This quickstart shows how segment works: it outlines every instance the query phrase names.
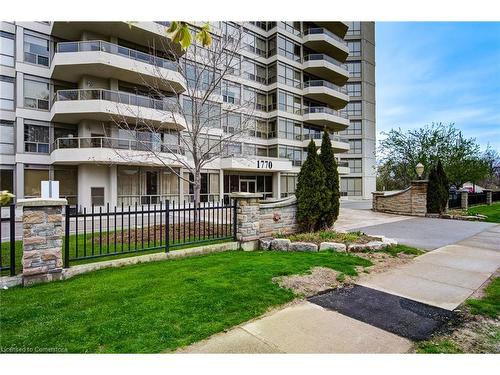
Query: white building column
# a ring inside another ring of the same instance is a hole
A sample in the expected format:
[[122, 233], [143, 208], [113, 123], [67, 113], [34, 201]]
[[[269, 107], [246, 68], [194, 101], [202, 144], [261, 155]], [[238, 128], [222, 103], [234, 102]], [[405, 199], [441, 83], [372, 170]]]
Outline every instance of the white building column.
[[219, 201], [222, 200], [223, 200], [224, 196], [224, 171], [225, 170], [221, 169], [219, 171]]
[[272, 176], [273, 194], [273, 198], [275, 198], [279, 199], [281, 196], [281, 172], [274, 172]]
[[118, 186], [117, 177], [117, 165], [110, 165], [109, 170], [109, 185], [110, 189], [109, 196], [109, 203], [110, 207], [112, 207], [117, 206], [118, 200], [117, 198], [118, 194], [118, 189], [117, 184]]
[[[179, 181], [179, 202], [184, 202], [185, 198], [184, 197], [184, 184], [187, 184], [187, 182], [182, 179], [183, 178], [178, 177]], [[179, 172], [180, 176], [184, 176], [185, 169], [181, 168], [180, 167]]]
[[22, 163], [16, 163], [15, 170], [15, 191], [16, 199], [23, 199], [24, 197], [24, 164]]

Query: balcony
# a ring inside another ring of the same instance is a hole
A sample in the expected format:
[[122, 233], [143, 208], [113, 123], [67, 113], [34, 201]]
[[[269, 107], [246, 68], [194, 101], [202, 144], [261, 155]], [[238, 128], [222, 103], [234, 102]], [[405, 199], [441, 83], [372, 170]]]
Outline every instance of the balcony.
[[332, 131], [341, 131], [346, 129], [349, 125], [349, 120], [347, 116], [344, 112], [339, 111], [326, 107], [309, 107], [304, 110], [303, 115], [303, 121], [312, 124], [326, 127]]
[[332, 82], [337, 85], [342, 86], [347, 82], [349, 75], [347, 65], [342, 63], [328, 55], [324, 54], [309, 54], [304, 57], [303, 69], [308, 73]]
[[304, 33], [303, 42], [304, 46], [318, 52], [327, 54], [341, 61], [345, 61], [348, 56], [349, 52], [347, 44], [343, 39], [325, 28], [308, 28]]
[[348, 165], [348, 162], [344, 161], [338, 161], [337, 159], [337, 162], [338, 168], [337, 168], [339, 175], [346, 175], [350, 173], [350, 169]]
[[148, 84], [163, 90], [180, 93], [186, 90], [186, 84], [181, 74], [177, 72], [177, 64], [169, 60], [100, 40], [90, 41], [64, 42], [57, 44], [56, 52], [52, 61], [51, 72], [51, 78], [71, 82], [78, 82], [84, 74], [106, 79], [113, 78], [141, 85]]
[[349, 100], [346, 87], [342, 87], [334, 84], [328, 81], [322, 80], [313, 80], [304, 82], [303, 95], [308, 98], [317, 101], [324, 103], [336, 109], [340, 109], [345, 107]]
[[111, 22], [95, 21], [71, 22], [58, 21], [52, 23], [51, 35], [67, 40], [81, 40], [84, 34], [111, 35], [119, 39], [126, 40], [139, 45], [150, 47], [154, 41], [156, 45], [162, 46], [180, 56], [184, 52], [178, 43], [173, 43], [166, 35], [167, 25], [156, 22], [137, 22], [115, 21]]
[[342, 38], [345, 36], [348, 30], [349, 26], [346, 22], [338, 21], [315, 21], [315, 24], [332, 32], [336, 35]]
[[135, 122], [139, 120], [163, 129], [184, 130], [186, 126], [184, 117], [175, 110], [177, 103], [176, 99], [171, 101], [154, 99], [146, 96], [136, 95], [125, 92], [100, 89], [75, 89], [73, 90], [60, 90], [56, 92], [51, 111], [51, 121], [69, 123], [78, 123], [82, 120], [111, 121], [126, 121]]
[[133, 139], [121, 139], [105, 137], [69, 137], [67, 138], [58, 138], [52, 146], [52, 150], [50, 155], [52, 163], [59, 164], [92, 163], [107, 163], [133, 165], [163, 166], [162, 161], [173, 166], [182, 166], [181, 161], [185, 161], [184, 150], [180, 145], [170, 145], [157, 142], [153, 142], [141, 141]]
[[[348, 151], [350, 147], [349, 143], [343, 138], [332, 134], [330, 134], [330, 138], [332, 146], [334, 150], [334, 153], [344, 153]], [[323, 133], [316, 133], [314, 134], [307, 134], [302, 137], [302, 145], [305, 149], [307, 147], [311, 139], [313, 139], [317, 147], [320, 147], [322, 143], [322, 139]]]

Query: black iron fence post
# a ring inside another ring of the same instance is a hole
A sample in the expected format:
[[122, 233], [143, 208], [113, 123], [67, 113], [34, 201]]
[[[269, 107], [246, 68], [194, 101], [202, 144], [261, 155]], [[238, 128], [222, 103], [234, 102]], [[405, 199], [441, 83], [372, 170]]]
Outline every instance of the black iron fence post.
[[[69, 268], [69, 247], [70, 225], [70, 206], [66, 204], [65, 211], [65, 230], [64, 247], [65, 245], [64, 252], [64, 268]], [[77, 237], [75, 241], [78, 241]]]
[[237, 238], [237, 201], [235, 198], [233, 201], [233, 239], [236, 240]]
[[165, 221], [165, 252], [169, 252], [170, 242], [169, 228], [170, 220], [169, 215], [170, 217], [170, 203], [168, 199], [166, 202], [165, 212], [166, 214]]
[[10, 274], [11, 276], [15, 276], [16, 271], [15, 270], [16, 257], [15, 246], [15, 204], [11, 204], [10, 207]]

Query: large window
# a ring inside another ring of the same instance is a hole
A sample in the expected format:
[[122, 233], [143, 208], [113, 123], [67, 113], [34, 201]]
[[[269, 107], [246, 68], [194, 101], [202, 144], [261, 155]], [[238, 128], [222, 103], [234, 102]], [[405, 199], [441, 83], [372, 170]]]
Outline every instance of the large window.
[[224, 81], [222, 91], [223, 101], [229, 103], [236, 104], [240, 104], [240, 85], [236, 84], [234, 84], [228, 81]]
[[49, 153], [49, 126], [28, 123], [25, 120], [24, 131], [24, 136], [25, 152], [42, 153]]
[[24, 106], [28, 108], [47, 110], [49, 109], [49, 83], [31, 80], [29, 79], [24, 79]]
[[0, 191], [2, 191], [6, 190], [10, 192], [14, 192], [14, 177], [13, 179], [14, 174], [12, 169], [0, 169]]
[[284, 111], [289, 113], [301, 115], [301, 97], [292, 94], [281, 90], [278, 93], [278, 108], [280, 111]]
[[14, 110], [14, 97], [15, 99], [14, 91], [15, 93], [14, 87], [15, 87], [13, 78], [5, 76], [0, 76], [0, 109], [3, 110], [10, 110], [10, 111]]
[[283, 118], [278, 118], [278, 137], [284, 139], [297, 140], [301, 140], [301, 123], [289, 119]]
[[49, 180], [49, 169], [24, 169], [24, 192], [25, 198], [41, 197], [41, 182]]
[[347, 83], [346, 88], [347, 86], [347, 91], [349, 96], [354, 97], [358, 97], [362, 95], [362, 90], [360, 81], [355, 83]]
[[[207, 127], [220, 128], [221, 118], [221, 108], [220, 104], [211, 102], [207, 102], [202, 105], [202, 107], [197, 109], [195, 114], [197, 122], [198, 120], [199, 122], [198, 126], [202, 128]], [[193, 124], [193, 108], [191, 99], [184, 99], [183, 104], [183, 109], [184, 115], [188, 123]]]
[[237, 113], [226, 113], [223, 117], [223, 131], [227, 133], [236, 133], [240, 131], [241, 127], [241, 114]]
[[280, 180], [281, 190], [281, 196], [282, 198], [295, 194], [296, 187], [297, 183], [297, 175], [295, 174], [281, 174]]
[[348, 103], [346, 108], [348, 116], [361, 116], [362, 114], [362, 104], [360, 101], [356, 101], [354, 102], [350, 102]]
[[279, 22], [277, 23], [278, 27], [279, 27], [285, 30], [290, 33], [295, 34], [293, 35], [299, 36], [301, 35], [300, 26], [300, 22]]
[[361, 62], [359, 61], [354, 61], [350, 62], [347, 62], [348, 70], [350, 74], [350, 77], [355, 78], [357, 78], [361, 77]]
[[0, 154], [9, 154], [14, 155], [14, 121], [0, 120]]
[[298, 88], [302, 88], [302, 80], [301, 71], [298, 70], [290, 66], [284, 64], [278, 63], [278, 82], [292, 87]]
[[24, 37], [24, 61], [34, 64], [46, 66], [49, 66], [49, 40], [31, 35], [25, 34]]
[[266, 83], [266, 69], [263, 65], [257, 64], [250, 60], [244, 59], [241, 64], [242, 76], [247, 79], [261, 83]]
[[362, 133], [362, 121], [360, 120], [351, 120], [350, 123], [349, 127], [347, 129], [340, 132], [339, 133], [339, 134], [346, 135], [361, 135]]
[[293, 165], [296, 166], [301, 166], [302, 164], [302, 149], [297, 147], [287, 146], [279, 146], [279, 158], [285, 158], [291, 160]]
[[350, 167], [350, 173], [362, 173], [362, 160], [360, 159], [343, 159], [344, 162], [345, 160], [348, 164], [349, 169]]
[[68, 204], [77, 204], [77, 197], [78, 175], [78, 167], [74, 166], [54, 166], [54, 180], [59, 182], [59, 193], [60, 197], [68, 200]]
[[301, 62], [301, 46], [298, 44], [288, 39], [281, 36], [277, 36], [277, 48], [278, 54], [294, 61]]
[[349, 55], [350, 56], [361, 56], [361, 41], [348, 41]]
[[349, 26], [349, 28], [347, 32], [347, 35], [359, 35], [361, 32], [361, 22], [357, 21], [352, 21], [354, 22], [347, 22]]
[[15, 58], [15, 35], [0, 30], [0, 65], [10, 66], [13, 67]]
[[349, 140], [350, 149], [349, 150], [347, 153], [352, 154], [361, 154], [362, 152], [362, 140]]
[[316, 127], [307, 125], [308, 126], [304, 125], [303, 130], [303, 138], [304, 140], [313, 139], [321, 139], [322, 137], [323, 131], [320, 127]]
[[341, 192], [348, 196], [358, 196], [362, 195], [362, 179], [360, 178], [341, 178]]
[[243, 86], [243, 103], [245, 107], [252, 108], [256, 109], [260, 111], [266, 111], [266, 101], [267, 95], [264, 93], [249, 87]]
[[243, 46], [246, 50], [256, 54], [260, 56], [266, 56], [266, 52], [267, 48], [266, 43], [266, 39], [262, 38], [263, 37], [258, 36], [252, 32], [245, 30], [243, 34]]

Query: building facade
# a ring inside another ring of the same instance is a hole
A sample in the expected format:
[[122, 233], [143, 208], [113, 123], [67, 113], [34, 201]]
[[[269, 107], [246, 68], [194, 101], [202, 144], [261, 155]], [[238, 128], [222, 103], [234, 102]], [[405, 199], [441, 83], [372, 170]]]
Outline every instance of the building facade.
[[[172, 95], [183, 95], [187, 85], [170, 60], [152, 48], [164, 40], [166, 22], [137, 22], [131, 27], [127, 22], [1, 22], [0, 31], [0, 110], [0, 189], [13, 191], [18, 199], [40, 196], [41, 180], [59, 180], [60, 196], [81, 207], [156, 203], [163, 200], [189, 201], [194, 193], [191, 185], [170, 171], [140, 146], [148, 142], [161, 153], [166, 143], [171, 154], [189, 159], [178, 141], [188, 125], [183, 117], [162, 113], [163, 102], [151, 96], [143, 82], [155, 78], [152, 71], [160, 71], [168, 84], [160, 89]], [[251, 122], [253, 127], [241, 142], [235, 143], [233, 156], [213, 160], [202, 175], [202, 200], [207, 201], [219, 200], [236, 191], [261, 192], [267, 198], [279, 198], [294, 194], [298, 171], [305, 157], [307, 144], [313, 138], [319, 147], [323, 128], [330, 132], [334, 150], [338, 157], [343, 194], [355, 198], [368, 197], [375, 188], [374, 153], [375, 141], [374, 46], [374, 23], [316, 22], [211, 22], [212, 31], [222, 37], [228, 28], [240, 28], [243, 32], [244, 47], [237, 59], [237, 67], [222, 83], [220, 99], [214, 106], [224, 114], [225, 103], [234, 103], [251, 94], [256, 100]], [[135, 139], [114, 124], [111, 118], [125, 115], [131, 118], [140, 117], [162, 125], [162, 133], [153, 135], [141, 131]], [[230, 113], [214, 126], [223, 132], [242, 121], [243, 113]], [[172, 169], [186, 177], [190, 175], [172, 158]]]

